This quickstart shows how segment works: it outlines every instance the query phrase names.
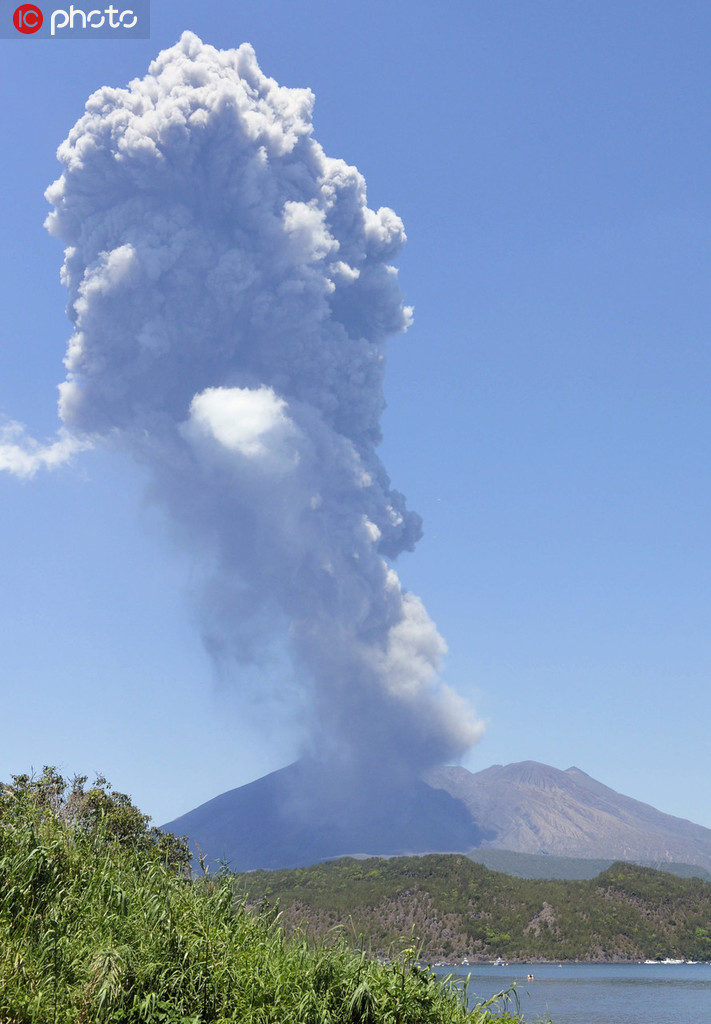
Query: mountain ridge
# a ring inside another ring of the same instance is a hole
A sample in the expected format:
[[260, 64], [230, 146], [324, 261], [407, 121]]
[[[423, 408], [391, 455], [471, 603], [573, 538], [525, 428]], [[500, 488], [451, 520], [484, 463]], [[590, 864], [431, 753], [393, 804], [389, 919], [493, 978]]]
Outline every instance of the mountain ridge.
[[688, 864], [711, 870], [711, 829], [667, 814], [605, 786], [575, 766], [564, 771], [535, 761], [493, 766], [473, 774], [462, 767], [445, 766], [432, 769], [403, 787], [389, 786], [375, 777], [343, 793], [334, 788], [322, 766], [302, 760], [216, 797], [162, 827], [187, 837], [208, 862], [224, 862], [237, 871], [299, 867], [342, 856], [396, 856], [432, 853], [467, 853], [473, 850], [501, 850], [556, 857]]
[[495, 765], [475, 774], [459, 769], [444, 767], [432, 770], [425, 775], [429, 784], [443, 789], [464, 803], [472, 817], [496, 833], [494, 839], [485, 839], [479, 846], [518, 852], [573, 857], [621, 859], [631, 861], [649, 860], [685, 862], [707, 868], [711, 867], [711, 830], [657, 810], [650, 805], [621, 794], [594, 779], [576, 767], [564, 771], [536, 762], [526, 761], [506, 766]]

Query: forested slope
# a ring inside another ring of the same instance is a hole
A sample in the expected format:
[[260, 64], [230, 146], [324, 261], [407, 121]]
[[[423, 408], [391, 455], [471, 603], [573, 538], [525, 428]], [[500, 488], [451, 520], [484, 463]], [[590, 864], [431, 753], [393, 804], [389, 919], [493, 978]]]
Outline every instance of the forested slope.
[[251, 901], [265, 899], [279, 906], [284, 924], [291, 928], [303, 924], [310, 934], [323, 939], [333, 927], [341, 924], [354, 942], [364, 941], [382, 952], [413, 934], [421, 939], [428, 958], [533, 959], [637, 960], [651, 958], [711, 959], [711, 884], [620, 862], [590, 881], [535, 880], [516, 878], [491, 871], [461, 855], [431, 855], [423, 857], [355, 860], [347, 858], [298, 870], [250, 873], [239, 877]]

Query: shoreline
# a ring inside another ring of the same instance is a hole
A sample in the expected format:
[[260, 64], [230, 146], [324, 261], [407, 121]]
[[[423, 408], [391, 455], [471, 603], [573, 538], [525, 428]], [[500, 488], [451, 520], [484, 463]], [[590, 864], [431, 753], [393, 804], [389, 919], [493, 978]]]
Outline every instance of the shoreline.
[[700, 961], [668, 959], [656, 960], [633, 958], [613, 957], [615, 958], [579, 958], [575, 959], [563, 958], [550, 959], [538, 958], [513, 958], [506, 960], [494, 960], [482, 958], [465, 959], [461, 961], [447, 960], [439, 960], [432, 962], [423, 957], [418, 961], [423, 966], [451, 968], [477, 968], [486, 967], [497, 968], [513, 966], [538, 966], [589, 965], [612, 966], [616, 965], [653, 966], [711, 966], [711, 960]]

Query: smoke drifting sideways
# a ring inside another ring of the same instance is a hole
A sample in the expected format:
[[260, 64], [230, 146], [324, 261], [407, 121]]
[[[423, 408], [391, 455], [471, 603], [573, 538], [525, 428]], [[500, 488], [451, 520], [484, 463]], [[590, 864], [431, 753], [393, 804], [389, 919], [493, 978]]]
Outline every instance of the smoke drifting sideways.
[[458, 759], [479, 737], [482, 727], [464, 702], [438, 678], [445, 644], [417, 596], [404, 591], [390, 562], [420, 539], [421, 522], [392, 487], [378, 454], [386, 339], [405, 330], [410, 321], [391, 262], [405, 241], [402, 222], [391, 209], [368, 209], [364, 179], [355, 168], [327, 156], [312, 136], [312, 92], [283, 87], [263, 74], [249, 45], [221, 52], [186, 32], [175, 46], [160, 53], [145, 77], [121, 88], [99, 88], [57, 153], [64, 173], [45, 193], [53, 207], [46, 226], [66, 247], [62, 274], [73, 328], [65, 359], [67, 378], [59, 387], [60, 438], [46, 448], [27, 440], [14, 422], [0, 436], [0, 466], [26, 477], [102, 440], [120, 444], [146, 469], [150, 497], [166, 509], [179, 539], [202, 568], [204, 584], [201, 611], [205, 640], [216, 657], [248, 661], [270, 630], [287, 636], [295, 676], [309, 708], [309, 755], [356, 777], [375, 771], [406, 779], [432, 765]]

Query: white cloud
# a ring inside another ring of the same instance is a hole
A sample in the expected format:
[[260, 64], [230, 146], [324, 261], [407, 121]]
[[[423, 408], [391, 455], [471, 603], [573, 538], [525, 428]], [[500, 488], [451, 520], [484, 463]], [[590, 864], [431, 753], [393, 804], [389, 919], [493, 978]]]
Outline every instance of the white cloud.
[[208, 438], [215, 441], [224, 449], [271, 468], [282, 470], [295, 467], [299, 459], [296, 443], [300, 434], [286, 413], [287, 403], [269, 387], [263, 386], [255, 389], [212, 387], [193, 397], [190, 407], [190, 419], [183, 429], [186, 435], [194, 441]]
[[33, 478], [40, 469], [46, 468], [53, 469], [65, 464], [78, 452], [93, 447], [91, 442], [88, 438], [81, 439], [61, 430], [57, 441], [43, 444], [28, 436], [24, 426], [14, 421], [0, 425], [0, 469], [23, 479]]

